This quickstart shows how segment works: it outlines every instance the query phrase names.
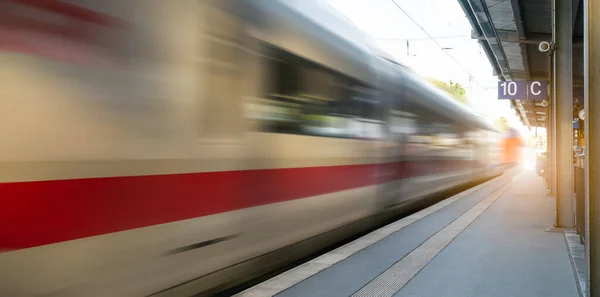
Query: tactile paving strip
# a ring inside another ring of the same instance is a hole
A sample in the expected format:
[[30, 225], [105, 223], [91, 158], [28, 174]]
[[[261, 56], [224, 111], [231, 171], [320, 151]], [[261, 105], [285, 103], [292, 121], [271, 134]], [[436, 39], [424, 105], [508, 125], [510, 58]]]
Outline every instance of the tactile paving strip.
[[458, 235], [464, 230], [505, 192], [522, 174], [520, 174], [510, 182], [494, 192], [474, 206], [447, 226], [431, 237], [421, 245], [352, 295], [352, 297], [390, 297], [394, 295], [422, 269]]
[[472, 193], [481, 189], [486, 186], [498, 181], [501, 177], [491, 180], [469, 189], [413, 214], [377, 230], [349, 243], [279, 275], [273, 278], [255, 286], [233, 296], [236, 297], [273, 296], [291, 287], [324, 270], [383, 239], [392, 234], [435, 212]]

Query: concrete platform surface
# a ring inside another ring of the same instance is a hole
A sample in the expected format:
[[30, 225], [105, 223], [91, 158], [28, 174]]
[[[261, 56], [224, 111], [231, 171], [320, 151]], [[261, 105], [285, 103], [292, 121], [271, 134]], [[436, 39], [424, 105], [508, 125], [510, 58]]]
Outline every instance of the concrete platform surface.
[[317, 297], [354, 296], [358, 297], [375, 296], [405, 297], [448, 296], [464, 297], [475, 296], [514, 296], [577, 297], [578, 293], [564, 234], [544, 232], [554, 223], [555, 202], [553, 197], [547, 197], [543, 184], [533, 171], [513, 171], [400, 220], [245, 291], [235, 296], [276, 296], [285, 297], [306, 296]]

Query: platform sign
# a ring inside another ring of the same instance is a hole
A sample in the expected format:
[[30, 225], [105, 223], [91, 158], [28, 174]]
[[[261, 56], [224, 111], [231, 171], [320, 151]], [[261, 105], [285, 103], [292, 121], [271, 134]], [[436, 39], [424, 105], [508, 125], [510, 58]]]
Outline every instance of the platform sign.
[[546, 100], [548, 95], [548, 86], [546, 81], [498, 81], [498, 99], [525, 100]]
[[527, 81], [498, 81], [498, 99], [522, 99], [527, 98]]
[[527, 98], [531, 100], [543, 100], [547, 99], [548, 95], [548, 86], [546, 81], [532, 81], [528, 82], [528, 96]]

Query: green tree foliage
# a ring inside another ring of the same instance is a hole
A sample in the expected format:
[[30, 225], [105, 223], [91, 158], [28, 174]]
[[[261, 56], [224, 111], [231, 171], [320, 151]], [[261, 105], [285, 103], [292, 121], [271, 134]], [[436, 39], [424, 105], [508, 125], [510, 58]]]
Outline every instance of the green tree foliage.
[[439, 88], [445, 91], [454, 98], [458, 101], [465, 104], [468, 104], [468, 100], [466, 96], [466, 91], [463, 86], [459, 83], [451, 81], [447, 82], [436, 80], [432, 80], [432, 83]]

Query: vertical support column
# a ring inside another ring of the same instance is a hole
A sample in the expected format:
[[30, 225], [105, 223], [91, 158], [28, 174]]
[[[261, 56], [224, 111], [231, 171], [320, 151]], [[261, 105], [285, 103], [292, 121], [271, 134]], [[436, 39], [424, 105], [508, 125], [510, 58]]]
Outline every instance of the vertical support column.
[[600, 147], [600, 53], [600, 3], [594, 0], [584, 0], [584, 79], [585, 129], [586, 136], [585, 151], [586, 162], [585, 166], [586, 210], [586, 251], [588, 262], [588, 296], [595, 297], [600, 297], [600, 170], [600, 155], [598, 154]]
[[552, 91], [549, 92], [548, 105], [546, 108], [547, 123], [547, 153], [548, 151], [547, 160], [547, 164], [546, 169], [548, 172], [548, 179], [550, 195], [555, 195], [556, 193], [555, 184], [556, 186], [555, 171], [555, 145], [554, 138], [555, 134], [554, 117], [554, 105], [555, 101], [554, 97], [553, 64], [553, 58], [549, 56], [548, 61], [548, 79]]
[[556, 33], [555, 38], [556, 46], [556, 50], [553, 56], [554, 60], [554, 125], [556, 133], [555, 142], [555, 146], [556, 150], [554, 155], [556, 163], [555, 172], [556, 182], [557, 214], [556, 227], [561, 228], [569, 228], [574, 227], [573, 186], [573, 164], [572, 157], [573, 151], [572, 144], [573, 140], [572, 135], [572, 91], [572, 8], [572, 1], [559, 0], [555, 2], [555, 27]]

